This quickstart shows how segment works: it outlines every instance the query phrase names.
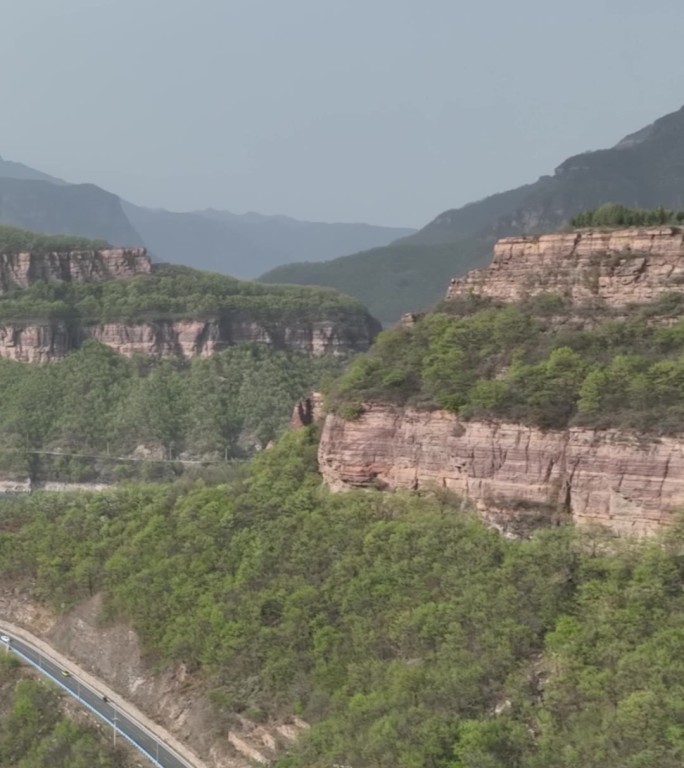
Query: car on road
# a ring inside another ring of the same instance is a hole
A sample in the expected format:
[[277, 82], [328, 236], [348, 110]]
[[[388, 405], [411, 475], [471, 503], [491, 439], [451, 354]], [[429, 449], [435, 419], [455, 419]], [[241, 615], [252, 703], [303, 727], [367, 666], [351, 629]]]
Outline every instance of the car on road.
[[8, 635], [4, 634], [0, 634], [0, 640], [2, 643], [9, 644], [10, 642], [10, 638]]
[[63, 669], [60, 674], [64, 677], [71, 677], [71, 673], [68, 671]]

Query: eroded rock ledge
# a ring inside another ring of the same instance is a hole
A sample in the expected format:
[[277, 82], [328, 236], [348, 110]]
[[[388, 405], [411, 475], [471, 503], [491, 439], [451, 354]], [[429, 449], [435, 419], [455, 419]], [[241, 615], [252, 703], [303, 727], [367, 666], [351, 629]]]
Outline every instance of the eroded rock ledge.
[[[68, 319], [12, 319], [0, 321], [0, 358], [32, 363], [44, 363], [59, 360], [91, 338], [126, 356], [137, 354], [160, 358], [188, 359], [209, 356], [238, 343], [264, 343], [279, 349], [301, 351], [312, 355], [339, 354], [366, 350], [381, 327], [370, 315], [345, 318], [323, 316], [316, 320], [297, 319], [281, 322], [246, 311], [219, 311], [216, 316], [201, 319], [185, 318], [159, 318], [102, 322], [78, 316]], [[125, 280], [152, 272], [150, 258], [144, 248], [113, 248], [67, 252], [0, 254], [0, 295], [18, 289], [26, 289], [36, 283], [79, 282], [93, 283], [114, 280]]]
[[5, 293], [14, 288], [26, 288], [38, 282], [97, 282], [105, 280], [130, 278], [140, 274], [147, 274], [151, 272], [150, 258], [144, 248], [111, 248], [111, 249], [64, 252], [38, 253], [24, 252], [12, 254], [0, 253], [0, 294]]
[[[319, 448], [319, 466], [324, 479], [331, 488], [368, 487], [418, 490], [431, 486], [450, 490], [475, 504], [485, 519], [504, 530], [518, 530], [533, 518], [547, 523], [564, 517], [580, 524], [599, 524], [619, 533], [650, 533], [671, 522], [676, 509], [684, 506], [684, 431], [681, 436], [655, 439], [613, 430], [571, 429], [550, 432], [514, 423], [466, 422], [443, 410], [425, 411], [367, 403], [360, 417], [350, 422], [332, 414], [326, 417]], [[502, 238], [495, 246], [491, 265], [450, 281], [446, 301], [477, 295], [501, 302], [518, 302], [543, 293], [559, 294], [577, 308], [582, 305], [621, 309], [627, 317], [633, 304], [648, 304], [669, 293], [684, 293], [684, 228], [667, 226], [609, 230], [584, 229], [567, 233]], [[416, 321], [411, 315], [401, 321], [409, 326]]]
[[519, 301], [541, 293], [558, 293], [578, 304], [601, 298], [608, 307], [621, 307], [631, 303], [647, 303], [667, 293], [684, 292], [684, 229], [669, 226], [613, 230], [583, 230], [558, 234], [506, 237], [495, 243], [493, 261], [488, 267], [470, 272], [461, 278], [452, 280], [445, 299], [451, 300], [475, 294], [501, 301]]
[[125, 356], [140, 354], [151, 357], [189, 359], [196, 357], [208, 357], [237, 343], [264, 343], [282, 349], [301, 351], [314, 355], [346, 353], [351, 350], [364, 351], [370, 346], [376, 330], [371, 323], [359, 323], [358, 328], [343, 322], [298, 322], [278, 327], [270, 327], [248, 316], [229, 315], [208, 320], [164, 320], [134, 323], [71, 323], [59, 321], [40, 323], [26, 323], [20, 322], [0, 324], [0, 358], [33, 363], [44, 363], [59, 360], [89, 339], [94, 339]]
[[617, 533], [646, 534], [672, 522], [674, 510], [684, 504], [684, 439], [665, 438], [648, 440], [614, 430], [602, 431], [578, 428], [549, 432], [516, 424], [460, 421], [456, 415], [441, 410], [429, 411], [369, 404], [359, 418], [349, 422], [331, 413], [325, 419], [319, 447], [319, 467], [326, 484], [334, 490], [356, 487], [418, 490], [433, 487], [447, 489], [474, 503], [487, 520], [503, 530], [514, 530], [532, 516], [550, 521], [566, 515], [579, 524], [600, 524]]

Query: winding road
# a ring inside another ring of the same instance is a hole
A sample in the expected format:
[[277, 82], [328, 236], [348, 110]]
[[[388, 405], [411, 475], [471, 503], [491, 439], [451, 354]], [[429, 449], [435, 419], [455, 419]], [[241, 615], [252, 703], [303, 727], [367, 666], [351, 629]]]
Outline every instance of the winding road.
[[12, 653], [25, 662], [31, 665], [66, 691], [79, 702], [111, 727], [113, 741], [122, 738], [129, 742], [155, 766], [159, 768], [199, 768], [200, 763], [189, 762], [167, 743], [145, 727], [139, 718], [124, 710], [120, 703], [114, 703], [110, 697], [97, 690], [74, 672], [64, 668], [34, 644], [10, 631], [0, 628], [0, 652]]

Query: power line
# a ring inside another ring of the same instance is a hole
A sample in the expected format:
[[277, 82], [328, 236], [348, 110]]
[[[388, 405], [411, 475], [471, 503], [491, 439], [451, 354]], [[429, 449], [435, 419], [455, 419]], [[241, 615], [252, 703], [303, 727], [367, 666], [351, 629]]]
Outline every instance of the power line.
[[197, 465], [214, 464], [221, 464], [230, 463], [225, 459], [186, 459], [150, 458], [127, 456], [115, 456], [108, 454], [97, 454], [79, 453], [33, 449], [13, 448], [2, 448], [0, 451], [0, 456], [8, 453], [17, 454], [44, 455], [74, 458], [81, 458], [100, 459], [113, 461], [141, 463], [143, 462]]

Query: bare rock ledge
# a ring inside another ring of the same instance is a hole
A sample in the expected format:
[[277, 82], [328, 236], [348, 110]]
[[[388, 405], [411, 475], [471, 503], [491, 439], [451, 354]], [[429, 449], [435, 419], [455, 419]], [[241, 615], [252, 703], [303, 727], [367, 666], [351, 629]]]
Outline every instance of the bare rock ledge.
[[608, 307], [621, 307], [631, 303], [647, 303], [667, 293], [684, 292], [684, 229], [677, 227], [637, 227], [620, 230], [585, 230], [556, 234], [506, 237], [495, 243], [492, 263], [488, 267], [472, 271], [460, 278], [452, 280], [445, 298], [450, 301], [473, 293], [502, 301], [517, 301], [542, 293], [556, 293], [567, 297], [577, 304], [601, 298]]
[[334, 490], [356, 487], [418, 490], [431, 487], [447, 489], [474, 503], [486, 520], [502, 530], [513, 530], [520, 520], [520, 510], [534, 510], [541, 516], [569, 515], [576, 524], [598, 524], [620, 534], [649, 534], [672, 522], [674, 512], [684, 505], [684, 439], [666, 438], [648, 440], [614, 430], [602, 431], [578, 428], [550, 432], [511, 423], [462, 422], [456, 415], [441, 410], [429, 411], [370, 404], [358, 419], [348, 421], [328, 413], [323, 425], [318, 454], [319, 467], [326, 484]]

